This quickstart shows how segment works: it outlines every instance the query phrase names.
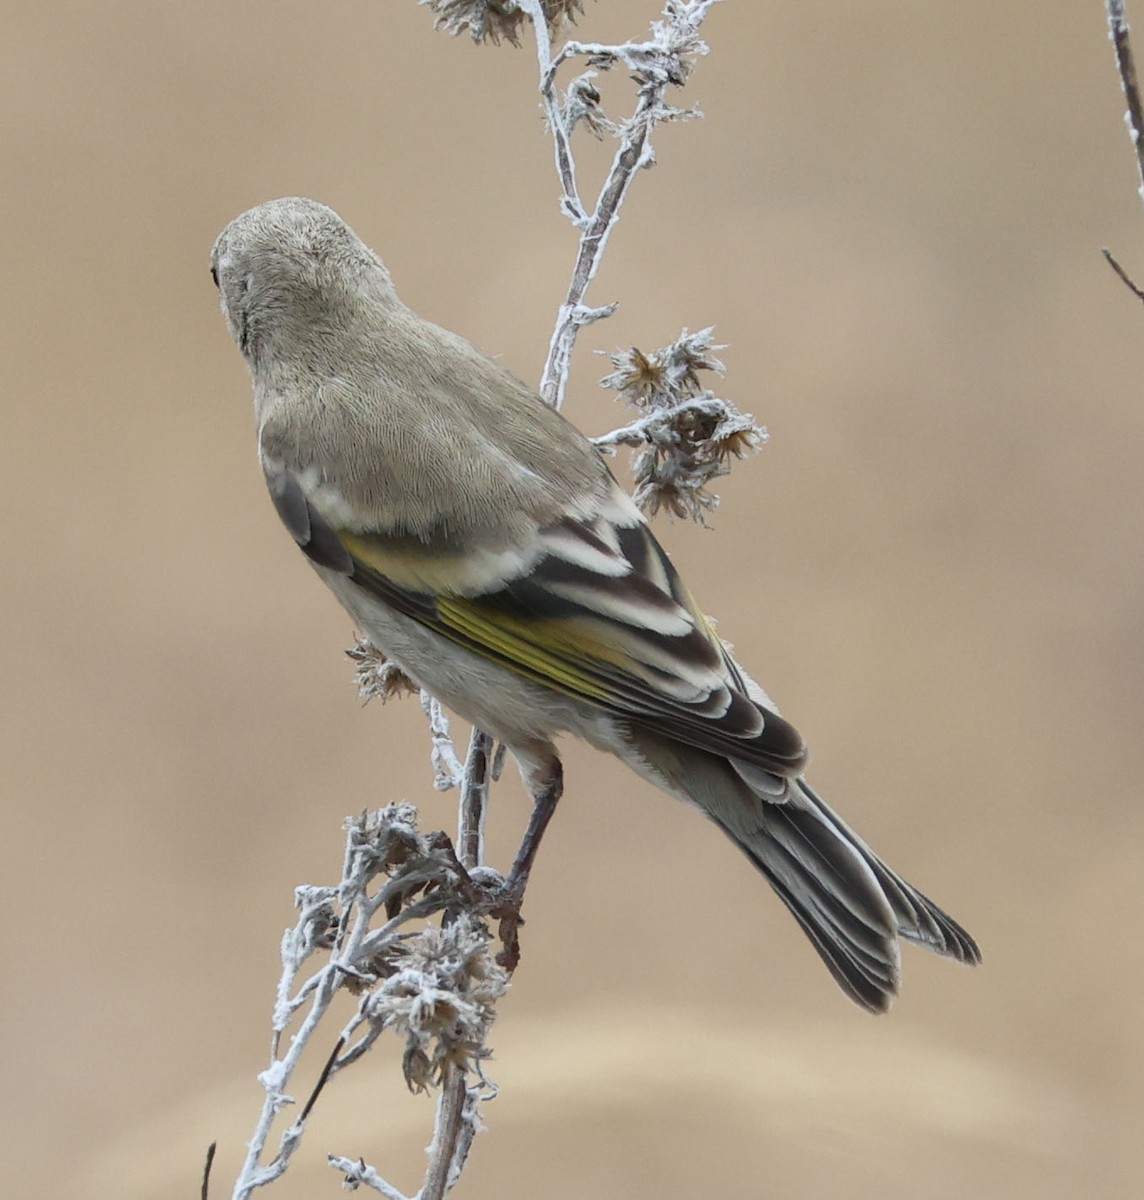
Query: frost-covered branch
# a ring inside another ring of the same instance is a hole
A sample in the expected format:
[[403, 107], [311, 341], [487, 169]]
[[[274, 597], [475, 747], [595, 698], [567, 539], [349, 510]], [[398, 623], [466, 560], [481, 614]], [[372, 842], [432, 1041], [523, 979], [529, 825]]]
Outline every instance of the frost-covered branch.
[[[1128, 22], [1123, 0], [1106, 0], [1110, 39], [1113, 43], [1119, 75], [1126, 100], [1125, 122], [1131, 138], [1136, 159], [1138, 182], [1138, 194], [1144, 204], [1144, 109], [1142, 105]], [[1131, 278], [1106, 247], [1102, 252], [1118, 276], [1143, 303], [1144, 291]]]
[[1136, 158], [1139, 183], [1138, 192], [1144, 204], [1144, 116], [1130, 36], [1130, 30], [1123, 0], [1106, 0], [1110, 35], [1116, 55], [1118, 70], [1127, 105], [1125, 120], [1133, 145]]
[[[696, 110], [673, 107], [665, 99], [669, 88], [684, 86], [697, 60], [709, 50], [697, 31], [717, 0], [666, 0], [661, 19], [653, 23], [649, 40], [612, 45], [569, 41], [554, 58], [551, 54], [548, 29], [540, 18], [542, 0], [519, 0], [520, 7], [532, 15], [537, 38], [541, 96], [556, 151], [557, 172], [562, 186], [561, 208], [580, 234], [570, 285], [559, 311], [539, 389], [545, 401], [560, 409], [565, 397], [572, 353], [579, 329], [615, 312], [615, 304], [592, 308], [584, 304], [587, 290], [599, 267], [609, 237], [637, 171], [655, 164], [652, 134], [658, 124], [696, 116]], [[580, 123], [597, 138], [609, 133], [620, 142], [591, 213], [581, 199], [570, 149], [572, 133]], [[637, 85], [637, 105], [632, 115], [623, 121], [610, 120], [600, 108], [600, 96], [592, 82], [597, 72], [619, 65], [626, 68]], [[565, 63], [581, 59], [590, 69], [574, 78], [565, 91], [559, 91], [556, 77]]]
[[[481, 891], [442, 835], [422, 835], [413, 806], [393, 804], [349, 821], [341, 882], [335, 885], [298, 887], [294, 900], [300, 916], [281, 941], [282, 968], [272, 1020], [271, 1063], [259, 1078], [265, 1092], [262, 1112], [232, 1196], [240, 1200], [283, 1175], [304, 1134], [306, 1122], [322, 1087], [363, 1055], [385, 1031], [404, 1040], [403, 1073], [410, 1090], [423, 1091], [457, 1077], [484, 1087], [481, 1063], [488, 1055], [484, 1039], [509, 978], [495, 962], [483, 914], [495, 906], [495, 890]], [[296, 1102], [289, 1090], [301, 1058], [341, 993], [357, 997], [356, 1009], [344, 1024], [312, 1095], [293, 1122], [280, 1134], [276, 1151], [264, 1162], [277, 1116]], [[426, 924], [426, 918], [444, 912], [441, 925]], [[314, 969], [314, 957], [325, 960]]]

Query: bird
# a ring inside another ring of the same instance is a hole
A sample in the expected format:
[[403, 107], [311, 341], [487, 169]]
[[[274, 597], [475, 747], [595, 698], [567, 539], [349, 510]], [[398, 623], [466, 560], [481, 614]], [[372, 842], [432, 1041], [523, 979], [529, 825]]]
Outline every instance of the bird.
[[[230, 221], [212, 247], [211, 268], [225, 322], [251, 373], [260, 462], [276, 512], [306, 558], [370, 642], [421, 688], [502, 743], [514, 756], [535, 804], [531, 826], [537, 842], [563, 788], [557, 737], [569, 733], [618, 759], [664, 792], [697, 808], [726, 833], [772, 886], [848, 997], [869, 1012], [886, 1012], [900, 987], [900, 941], [911, 942], [966, 965], [980, 962], [980, 950], [966, 929], [884, 863], [809, 785], [805, 741], [718, 637], [646, 520], [589, 439], [526, 384], [469, 341], [418, 316], [402, 302], [380, 257], [329, 207], [304, 197], [286, 197], [259, 204]], [[527, 877], [534, 849], [513, 867], [516, 883]]]

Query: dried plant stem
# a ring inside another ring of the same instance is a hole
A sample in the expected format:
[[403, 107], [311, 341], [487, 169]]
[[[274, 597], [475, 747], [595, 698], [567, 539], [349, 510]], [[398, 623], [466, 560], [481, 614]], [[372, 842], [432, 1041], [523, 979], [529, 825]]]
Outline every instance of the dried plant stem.
[[470, 870], [484, 863], [484, 832], [492, 770], [493, 739], [481, 730], [473, 729], [471, 736], [461, 783], [458, 819], [458, 835], [455, 843], [461, 863]]
[[1130, 276], [1108, 248], [1102, 248], [1102, 253], [1108, 263], [1118, 277], [1135, 296], [1144, 304], [1144, 291]]
[[429, 1153], [430, 1161], [423, 1186], [416, 1200], [442, 1200], [453, 1180], [458, 1153], [462, 1138], [468, 1089], [465, 1070], [451, 1065], [445, 1077], [438, 1102], [435, 1134]]
[[[392, 882], [367, 899], [364, 879], [359, 888], [345, 898], [346, 906], [356, 908], [352, 930], [337, 954], [290, 997], [297, 969], [309, 946], [296, 956], [284, 943], [284, 969], [276, 1009], [271, 1067], [259, 1078], [266, 1092], [261, 1114], [232, 1194], [233, 1200], [246, 1200], [256, 1188], [267, 1185], [284, 1173], [290, 1158], [299, 1145], [312, 1107], [312, 1098], [295, 1121], [282, 1133], [278, 1152], [267, 1166], [259, 1165], [275, 1121], [282, 1109], [293, 1102], [286, 1090], [302, 1056], [346, 979], [360, 974], [355, 964], [372, 957], [394, 938], [400, 926], [428, 916], [443, 906], [444, 898], [433, 894], [403, 909], [378, 930], [370, 931], [371, 918], [401, 889]], [[292, 1016], [309, 997], [310, 1008], [282, 1058], [276, 1057], [279, 1040]], [[360, 1056], [361, 1049], [356, 1045], [343, 1055], [333, 1057], [327, 1064], [323, 1080]], [[325, 898], [304, 907], [294, 933], [304, 933]], [[339, 1041], [348, 1046], [363, 1020], [360, 1010], [340, 1034]], [[401, 887], [407, 887], [415, 880], [409, 873], [400, 879]], [[346, 878], [352, 878], [352, 868], [347, 867]]]
[[520, 0], [520, 7], [529, 14], [534, 32], [541, 85], [541, 95], [549, 130], [553, 139], [556, 168], [563, 192], [562, 208], [576, 227], [581, 227], [588, 221], [577, 188], [575, 161], [570, 138], [571, 132], [561, 110], [554, 84], [554, 70], [552, 60], [550, 33], [542, 14], [541, 0]]
[[[1125, 119], [1133, 145], [1137, 167], [1139, 197], [1144, 204], [1144, 110], [1142, 106], [1128, 22], [1123, 0], [1106, 0], [1110, 38], [1113, 43], [1119, 75], [1127, 104]], [[1109, 250], [1104, 248], [1102, 253], [1116, 274], [1140, 301], [1144, 302], [1144, 289], [1137, 285]]]
[[[540, 0], [519, 0], [520, 7], [530, 15], [536, 40], [542, 102], [554, 143], [557, 172], [562, 188], [561, 207], [579, 233], [578, 253], [565, 299], [559, 310], [539, 388], [543, 400], [559, 409], [564, 403], [572, 353], [579, 329], [614, 312], [616, 305], [586, 308], [583, 300], [600, 264], [609, 236], [637, 171], [654, 163], [650, 132], [659, 123], [682, 115], [663, 102], [668, 86], [682, 84], [689, 69], [682, 55], [707, 52], [695, 33], [716, 0], [667, 3], [664, 23], [654, 29], [660, 40], [616, 46], [568, 42], [554, 58]], [[617, 130], [621, 142], [591, 214], [587, 214], [579, 193], [570, 141], [574, 118], [560, 101], [556, 81], [560, 67], [578, 56], [606, 68], [621, 61], [635, 70], [640, 89], [636, 112]], [[660, 70], [646, 69], [658, 57]], [[678, 62], [665, 66], [674, 57]]]
[[593, 214], [581, 232], [576, 262], [566, 298], [560, 308], [540, 387], [541, 398], [556, 408], [562, 407], [565, 398], [571, 358], [580, 328], [615, 312], [615, 305], [593, 308], [583, 307], [583, 300], [589, 285], [597, 272], [607, 240], [636, 171], [650, 162], [646, 112], [653, 104], [645, 97], [641, 102], [633, 132], [627, 136], [617, 153]]
[[[460, 1172], [467, 1149], [477, 1131], [478, 1108], [476, 1103], [468, 1104], [469, 1090], [466, 1070], [450, 1063], [445, 1073], [437, 1106], [434, 1135], [428, 1151], [429, 1161], [424, 1182], [416, 1200], [442, 1200]], [[488, 734], [473, 728], [461, 783], [456, 848], [461, 864], [469, 870], [483, 865], [485, 820], [487, 812], [493, 742]]]
[[1116, 56], [1118, 70], [1127, 104], [1126, 120], [1135, 152], [1138, 172], [1140, 197], [1144, 203], [1144, 116], [1130, 36], [1130, 31], [1123, 0], [1106, 0], [1110, 34]]

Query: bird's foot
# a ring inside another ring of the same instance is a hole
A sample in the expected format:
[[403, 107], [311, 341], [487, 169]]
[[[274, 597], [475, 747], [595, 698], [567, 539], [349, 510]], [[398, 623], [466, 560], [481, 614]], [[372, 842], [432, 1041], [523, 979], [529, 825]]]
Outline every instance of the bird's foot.
[[498, 936], [503, 947], [496, 957], [497, 963], [511, 973], [516, 969], [521, 957], [519, 930], [524, 923], [521, 908], [523, 901], [523, 888], [510, 882], [501, 889], [489, 914], [498, 920]]

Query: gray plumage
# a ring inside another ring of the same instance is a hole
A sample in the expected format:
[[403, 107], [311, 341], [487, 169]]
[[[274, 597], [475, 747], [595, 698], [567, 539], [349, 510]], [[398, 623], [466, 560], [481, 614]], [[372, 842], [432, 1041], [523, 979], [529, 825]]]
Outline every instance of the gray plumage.
[[560, 773], [554, 738], [567, 731], [616, 756], [668, 793], [699, 807], [738, 844], [783, 899], [847, 994], [874, 1012], [887, 1008], [899, 984], [899, 936], [967, 964], [980, 961], [976, 943], [957, 923], [885, 866], [806, 784], [803, 740], [718, 640], [640, 514], [587, 439], [515, 377], [465, 340], [421, 319], [400, 302], [383, 263], [332, 210], [309, 200], [290, 198], [263, 204], [233, 220], [216, 241], [211, 260], [227, 324], [252, 373], [262, 467], [280, 517], [312, 564], [372, 642], [423, 687], [509, 746], [532, 790]]

